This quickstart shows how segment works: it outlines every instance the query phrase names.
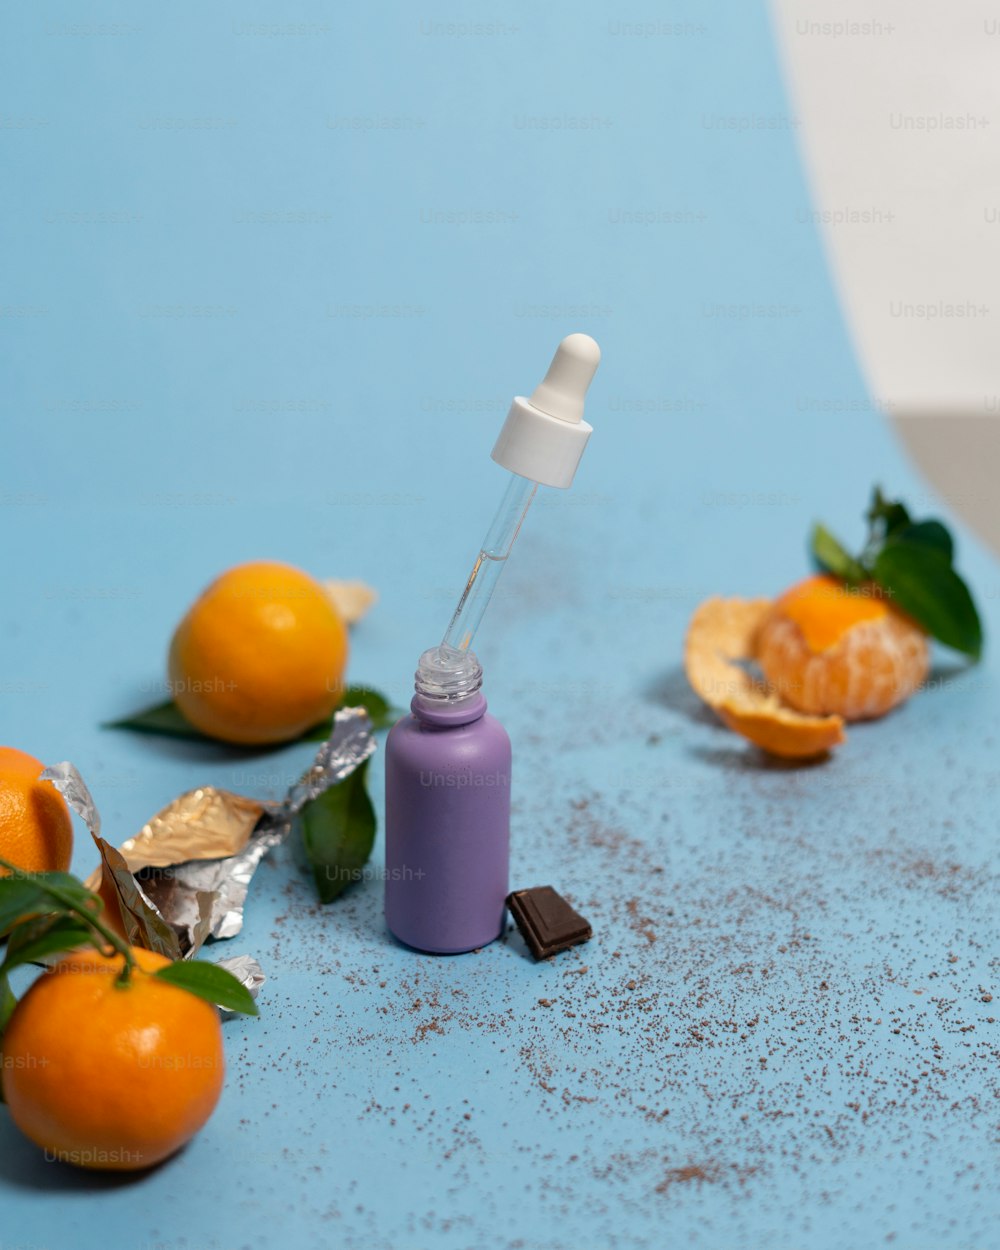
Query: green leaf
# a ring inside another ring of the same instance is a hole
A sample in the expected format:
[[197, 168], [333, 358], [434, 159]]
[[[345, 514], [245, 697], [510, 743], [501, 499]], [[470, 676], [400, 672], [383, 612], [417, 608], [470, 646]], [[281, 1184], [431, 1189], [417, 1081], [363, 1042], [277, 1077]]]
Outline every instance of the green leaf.
[[100, 909], [100, 899], [71, 874], [60, 872], [31, 873], [17, 869], [7, 861], [0, 859], [0, 867], [13, 871], [13, 875], [0, 877], [0, 933], [4, 933], [20, 920], [41, 911], [46, 912], [59, 911], [74, 907], [83, 907], [95, 912]]
[[103, 728], [129, 729], [135, 732], [157, 734], [204, 741], [214, 741], [198, 730], [186, 719], [173, 701], [168, 700], [122, 719], [102, 724]]
[[57, 894], [59, 899], [75, 906], [86, 906], [97, 912], [100, 908], [101, 901], [98, 895], [91, 891], [75, 876], [69, 873], [52, 871], [28, 874], [28, 877], [46, 893]]
[[[2, 1046], [2, 1039], [3, 1033], [17, 1005], [17, 1000], [10, 987], [5, 975], [0, 974], [0, 1046]], [[4, 1103], [3, 1087], [2, 1076], [0, 1076], [0, 1103]], [[0, 1053], [0, 1060], [2, 1060], [2, 1053]]]
[[822, 570], [842, 579], [850, 584], [857, 584], [865, 580], [866, 572], [862, 565], [850, 555], [838, 540], [822, 524], [815, 524], [810, 539], [810, 548], [814, 561]]
[[12, 969], [26, 964], [39, 962], [47, 956], [71, 950], [85, 943], [91, 943], [96, 936], [93, 930], [75, 917], [57, 914], [35, 918], [21, 923], [10, 933], [6, 956], [0, 968], [0, 977], [5, 977]]
[[894, 535], [896, 531], [910, 524], [910, 514], [902, 502], [889, 500], [882, 495], [881, 488], [876, 485], [866, 517], [873, 535], [877, 533], [883, 538], [888, 538]]
[[[209, 743], [219, 741], [195, 728], [185, 717], [173, 700], [156, 705], [119, 720], [103, 723], [102, 728], [124, 729], [136, 732], [175, 737]], [[390, 727], [402, 712], [393, 708], [383, 694], [364, 685], [345, 687], [339, 706], [362, 706], [366, 708], [376, 731]], [[333, 723], [333, 716], [305, 731], [296, 741], [321, 741], [329, 737]]]
[[[17, 1000], [10, 987], [5, 975], [0, 974], [0, 1046], [2, 1046], [2, 1039], [3, 1033], [17, 1005]], [[5, 1102], [2, 1085], [2, 1076], [0, 1076], [0, 1104]], [[0, 1053], [0, 1060], [2, 1060], [2, 1053]]]
[[158, 970], [153, 975], [193, 994], [223, 1009], [253, 1016], [259, 1015], [258, 1008], [250, 992], [238, 979], [225, 969], [209, 962], [198, 960], [175, 961]]
[[[372, 688], [364, 686], [345, 687], [339, 707], [364, 707], [372, 722], [373, 730], [377, 732], [391, 727], [402, 713], [400, 709], [394, 708], [385, 696]], [[305, 736], [308, 741], [322, 741], [329, 737], [333, 723], [332, 717], [307, 732]]]
[[899, 529], [894, 533], [893, 540], [929, 547], [940, 552], [951, 562], [954, 555], [954, 544], [950, 532], [943, 523], [935, 519], [928, 519], [923, 521], [909, 524]]
[[[17, 1005], [17, 1000], [10, 987], [5, 975], [0, 974], [0, 1046], [2, 1046], [3, 1033]], [[5, 1102], [2, 1085], [2, 1076], [0, 1076], [0, 1104]], [[0, 1053], [0, 1060], [2, 1060], [2, 1053]]]
[[322, 903], [329, 903], [339, 896], [350, 883], [358, 879], [372, 852], [376, 824], [375, 813], [366, 787], [367, 759], [349, 776], [306, 804], [301, 813], [304, 845]]
[[982, 625], [969, 589], [952, 567], [950, 561], [941, 551], [926, 545], [901, 541], [893, 541], [886, 544], [875, 558], [873, 572], [876, 581], [889, 592], [895, 603], [912, 617], [937, 640], [975, 659], [981, 655], [983, 639]]
[[10, 988], [6, 975], [0, 973], [0, 1036], [5, 1028], [17, 1004], [17, 1000]]
[[50, 901], [43, 891], [30, 876], [19, 877], [5, 876], [0, 879], [0, 933], [4, 933], [24, 917], [47, 907]]

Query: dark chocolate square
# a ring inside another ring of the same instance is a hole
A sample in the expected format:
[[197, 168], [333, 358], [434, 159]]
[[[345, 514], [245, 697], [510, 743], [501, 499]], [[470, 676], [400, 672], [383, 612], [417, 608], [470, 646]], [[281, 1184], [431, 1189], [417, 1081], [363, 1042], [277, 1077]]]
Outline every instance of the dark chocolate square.
[[539, 886], [513, 892], [507, 897], [507, 904], [524, 939], [535, 959], [543, 959], [590, 939], [592, 935], [591, 925], [563, 898], [550, 886]]

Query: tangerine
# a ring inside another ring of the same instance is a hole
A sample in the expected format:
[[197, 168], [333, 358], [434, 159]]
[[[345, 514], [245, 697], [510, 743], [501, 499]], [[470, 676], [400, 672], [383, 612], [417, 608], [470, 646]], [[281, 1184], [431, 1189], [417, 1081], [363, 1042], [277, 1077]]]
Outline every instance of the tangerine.
[[15, 1124], [51, 1157], [88, 1168], [128, 1171], [148, 1167], [173, 1154], [204, 1126], [219, 1100], [225, 1076], [220, 1018], [215, 1007], [187, 991], [149, 974], [171, 962], [160, 954], [132, 946], [136, 966], [126, 984], [119, 981], [125, 959], [84, 948], [67, 954], [35, 980], [14, 1010], [3, 1036], [2, 1091]]
[[348, 650], [347, 627], [319, 582], [301, 570], [280, 562], [255, 562], [234, 567], [217, 578], [194, 603], [177, 628], [170, 647], [168, 666], [171, 692], [183, 715], [201, 732], [234, 744], [267, 744], [292, 740], [330, 716], [340, 700]]
[[873, 583], [851, 588], [829, 575], [816, 575], [796, 584], [777, 599], [757, 631], [755, 658], [770, 686], [790, 706], [809, 715], [838, 715], [849, 721], [880, 717], [910, 696], [924, 682], [929, 666], [929, 650], [925, 634], [914, 621], [892, 604], [885, 591]]
[[[35, 757], [11, 747], [0, 747], [0, 856], [26, 872], [66, 871], [70, 864], [73, 842], [72, 819], [66, 802], [50, 781], [38, 779], [44, 765]], [[0, 867], [0, 877], [8, 871]]]

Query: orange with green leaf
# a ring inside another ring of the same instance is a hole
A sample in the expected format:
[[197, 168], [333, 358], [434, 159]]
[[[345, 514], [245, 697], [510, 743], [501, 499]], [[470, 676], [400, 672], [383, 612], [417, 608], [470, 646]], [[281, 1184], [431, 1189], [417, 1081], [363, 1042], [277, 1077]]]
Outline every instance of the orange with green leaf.
[[823, 526], [814, 527], [810, 548], [820, 573], [791, 587], [775, 601], [712, 598], [699, 606], [690, 623], [685, 648], [685, 668], [694, 689], [727, 726], [772, 754], [792, 758], [816, 757], [845, 741], [843, 723], [880, 717], [908, 699], [924, 683], [930, 664], [929, 637], [977, 661], [983, 648], [983, 629], [972, 595], [954, 567], [954, 544], [948, 529], [937, 519], [914, 521], [903, 503], [888, 501], [877, 488], [866, 516], [869, 528], [864, 548], [856, 558]]
[[[173, 962], [158, 954], [130, 946], [103, 918], [101, 899], [66, 872], [29, 873], [0, 858], [7, 875], [0, 879], [0, 930], [10, 929], [5, 957], [0, 966], [0, 1036], [2, 1093], [16, 1125], [52, 1158], [87, 1168], [133, 1170], [148, 1167], [170, 1156], [202, 1128], [216, 1106], [224, 1082], [224, 1060], [218, 1007], [253, 1015], [258, 1012], [250, 992], [223, 967], [195, 960]], [[16, 969], [41, 962], [50, 964], [18, 1002], [10, 990], [9, 975]]]

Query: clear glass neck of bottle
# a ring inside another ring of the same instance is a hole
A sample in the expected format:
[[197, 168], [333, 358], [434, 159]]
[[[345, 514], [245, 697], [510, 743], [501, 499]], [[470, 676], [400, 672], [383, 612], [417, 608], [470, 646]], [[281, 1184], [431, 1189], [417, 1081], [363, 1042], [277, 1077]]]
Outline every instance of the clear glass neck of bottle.
[[422, 654], [415, 677], [416, 694], [429, 702], [441, 706], [453, 706], [478, 694], [482, 685], [482, 667], [470, 648], [525, 516], [537, 490], [536, 482], [512, 473], [500, 505], [475, 561], [442, 642]]
[[441, 706], [454, 706], [472, 698], [480, 692], [483, 679], [483, 670], [475, 654], [468, 650], [460, 650], [443, 643], [425, 651], [421, 656], [415, 676], [415, 690], [417, 695], [433, 704]]

